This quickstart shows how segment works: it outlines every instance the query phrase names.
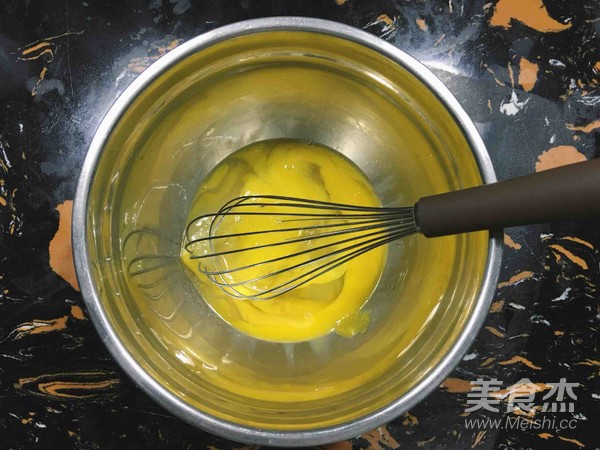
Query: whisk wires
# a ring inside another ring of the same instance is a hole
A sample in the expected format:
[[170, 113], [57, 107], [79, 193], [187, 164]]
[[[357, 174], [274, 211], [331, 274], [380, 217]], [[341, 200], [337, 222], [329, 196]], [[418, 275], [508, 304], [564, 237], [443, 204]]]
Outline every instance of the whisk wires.
[[368, 207], [273, 195], [260, 196], [242, 196], [229, 201], [215, 213], [200, 216], [191, 221], [187, 228], [185, 249], [190, 253], [190, 258], [199, 260], [198, 269], [229, 295], [239, 299], [268, 300], [298, 288], [318, 278], [317, 283], [327, 283], [342, 276], [344, 264], [376, 248], [416, 232], [413, 207], [392, 208]]

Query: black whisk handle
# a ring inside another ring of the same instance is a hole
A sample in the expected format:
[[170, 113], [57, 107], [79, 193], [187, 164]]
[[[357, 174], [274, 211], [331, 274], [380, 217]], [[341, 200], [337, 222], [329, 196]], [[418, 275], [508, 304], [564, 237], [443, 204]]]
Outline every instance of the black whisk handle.
[[482, 186], [421, 198], [416, 205], [416, 221], [420, 232], [428, 237], [449, 235], [481, 230], [501, 229], [505, 227], [549, 222], [591, 216], [600, 216], [600, 158], [598, 158]]

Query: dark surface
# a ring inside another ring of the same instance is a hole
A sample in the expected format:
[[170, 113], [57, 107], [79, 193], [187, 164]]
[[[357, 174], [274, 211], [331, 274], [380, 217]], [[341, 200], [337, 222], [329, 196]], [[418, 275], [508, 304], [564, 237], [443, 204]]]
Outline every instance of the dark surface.
[[[134, 386], [110, 358], [83, 310], [82, 300], [72, 276], [69, 254], [69, 217], [78, 171], [96, 126], [115, 98], [142, 70], [167, 51], [194, 36], [224, 24], [247, 18], [276, 15], [318, 16], [347, 23], [379, 35], [425, 62], [449, 87], [479, 127], [500, 179], [540, 170], [556, 161], [563, 163], [600, 156], [600, 5], [597, 0], [529, 0], [492, 2], [459, 0], [429, 1], [404, 0], [192, 1], [181, 0], [119, 1], [47, 1], [3, 0], [0, 5], [0, 366], [0, 449], [58, 448], [107, 449], [235, 448], [243, 446], [195, 429], [168, 414]], [[500, 284], [484, 328], [452, 377], [413, 410], [388, 425], [332, 448], [513, 448], [592, 449], [600, 447], [600, 362], [598, 332], [600, 325], [600, 222], [590, 220], [508, 230]], [[525, 377], [544, 390], [534, 398], [537, 406], [547, 384], [563, 379], [577, 384], [573, 412], [545, 414], [549, 418], [574, 420], [574, 429], [466, 429], [465, 419], [515, 417], [502, 400], [502, 414], [477, 410], [465, 417], [470, 380], [495, 378], [501, 380], [503, 390]]]

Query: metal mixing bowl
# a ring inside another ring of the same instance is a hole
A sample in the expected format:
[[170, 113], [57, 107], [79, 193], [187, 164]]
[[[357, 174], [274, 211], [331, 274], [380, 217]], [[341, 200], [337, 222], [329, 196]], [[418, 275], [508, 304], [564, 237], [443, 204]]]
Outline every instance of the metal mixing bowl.
[[332, 334], [310, 342], [285, 345], [254, 340], [232, 329], [209, 309], [191, 282], [178, 258], [185, 219], [197, 187], [209, 171], [228, 154], [255, 141], [277, 138], [295, 138], [324, 144], [346, 155], [365, 172], [385, 205], [409, 205], [424, 195], [496, 181], [490, 160], [472, 122], [442, 83], [417, 61], [384, 41], [352, 27], [321, 20], [301, 18], [268, 18], [233, 24], [188, 41], [149, 67], [125, 90], [104, 118], [91, 144], [78, 185], [73, 216], [73, 239], [77, 274], [89, 313], [109, 350], [135, 383], [170, 411], [194, 425], [229, 438], [250, 443], [295, 446], [330, 442], [351, 437], [390, 421], [420, 401], [445, 378], [467, 350], [484, 320], [499, 273], [501, 242], [498, 236], [482, 232], [433, 240], [418, 236], [391, 245], [386, 269], [366, 307], [372, 318], [368, 333], [348, 340]]

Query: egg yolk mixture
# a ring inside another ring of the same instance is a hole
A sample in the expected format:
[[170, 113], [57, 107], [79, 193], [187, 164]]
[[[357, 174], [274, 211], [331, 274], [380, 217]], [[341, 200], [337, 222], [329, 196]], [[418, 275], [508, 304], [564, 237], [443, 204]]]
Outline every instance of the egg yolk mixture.
[[[226, 322], [244, 334], [263, 340], [277, 342], [297, 342], [309, 340], [334, 332], [345, 337], [352, 337], [368, 330], [369, 314], [361, 310], [377, 283], [384, 265], [387, 251], [384, 245], [362, 254], [291, 291], [268, 300], [239, 299], [229, 295], [198, 270], [200, 262], [185, 247], [187, 241], [184, 237], [181, 254], [181, 259], [205, 301]], [[230, 155], [214, 168], [202, 183], [194, 200], [186, 224], [200, 216], [216, 212], [225, 204], [236, 197], [252, 195], [278, 195], [361, 206], [378, 207], [380, 203], [369, 182], [359, 169], [342, 155], [326, 147], [295, 140], [270, 140], [252, 144]], [[241, 252], [223, 256], [224, 267], [243, 267], [251, 265], [257, 260], [271, 260], [308, 250], [308, 255], [319, 243], [310, 239], [310, 231], [299, 230], [297, 236], [307, 238], [286, 245], [261, 248], [256, 252]], [[294, 270], [261, 279], [266, 272], [272, 273], [295, 265], [292, 259], [283, 259], [267, 269], [259, 266], [228, 275], [227, 282], [233, 284], [243, 279], [257, 280], [237, 288], [244, 294], [252, 295], [253, 290], [264, 291], [295, 277]], [[219, 224], [219, 235], [249, 232], [258, 225], [262, 229], [277, 229], [287, 225], [275, 216], [266, 215], [257, 217], [236, 216]], [[256, 247], [283, 239], [274, 232], [263, 235], [246, 235], [218, 244], [222, 249]], [[207, 237], [210, 227], [210, 221], [198, 226], [192, 238]]]

